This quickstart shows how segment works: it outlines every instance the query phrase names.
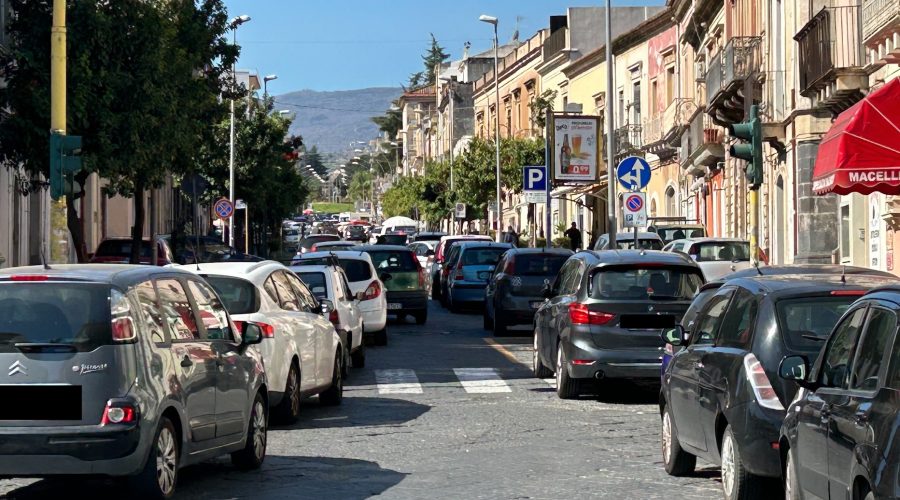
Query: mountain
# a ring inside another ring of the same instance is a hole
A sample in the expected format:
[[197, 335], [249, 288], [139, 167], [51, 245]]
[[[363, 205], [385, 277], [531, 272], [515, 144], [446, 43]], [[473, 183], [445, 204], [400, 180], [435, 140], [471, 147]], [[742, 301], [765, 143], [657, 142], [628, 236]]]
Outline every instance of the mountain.
[[275, 96], [275, 110], [288, 110], [297, 114], [291, 128], [291, 133], [301, 135], [307, 148], [317, 144], [319, 152], [330, 153], [343, 153], [353, 149], [350, 144], [356, 141], [369, 141], [379, 135], [378, 127], [371, 121], [371, 117], [382, 115], [402, 93], [402, 88], [388, 88], [381, 87], [342, 91], [324, 91], [302, 90]]

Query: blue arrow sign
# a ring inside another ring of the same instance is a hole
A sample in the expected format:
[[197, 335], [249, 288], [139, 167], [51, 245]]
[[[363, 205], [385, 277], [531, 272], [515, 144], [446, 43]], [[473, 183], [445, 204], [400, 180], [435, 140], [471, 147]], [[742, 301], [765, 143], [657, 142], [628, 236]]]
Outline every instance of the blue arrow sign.
[[632, 191], [637, 191], [646, 187], [649, 182], [651, 175], [650, 167], [646, 160], [640, 157], [630, 156], [622, 160], [617, 167], [617, 177], [622, 186]]
[[530, 191], [534, 191], [545, 192], [547, 188], [547, 178], [545, 166], [541, 165], [537, 166], [523, 166], [523, 190], [527, 192]]

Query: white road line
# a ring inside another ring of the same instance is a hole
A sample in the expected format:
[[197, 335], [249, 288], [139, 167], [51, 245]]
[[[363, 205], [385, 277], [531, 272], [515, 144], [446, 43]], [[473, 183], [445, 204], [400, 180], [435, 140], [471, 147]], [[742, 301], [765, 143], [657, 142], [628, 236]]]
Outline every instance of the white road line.
[[494, 368], [453, 368], [454, 372], [465, 390], [469, 393], [491, 393], [512, 392], [511, 389]]
[[375, 370], [375, 374], [379, 394], [422, 394], [423, 390], [414, 371], [410, 369], [388, 369], [386, 370]]
[[556, 386], [556, 379], [554, 378], [547, 378], [541, 379], [555, 389]]

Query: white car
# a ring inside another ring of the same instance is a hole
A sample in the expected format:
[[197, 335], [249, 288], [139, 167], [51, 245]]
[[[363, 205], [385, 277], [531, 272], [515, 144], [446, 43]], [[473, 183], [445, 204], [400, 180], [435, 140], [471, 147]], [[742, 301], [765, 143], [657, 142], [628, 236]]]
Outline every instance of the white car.
[[[434, 261], [435, 251], [439, 241], [425, 240], [427, 241], [420, 241], [408, 244], [408, 247], [414, 252], [421, 267], [426, 270], [431, 270]], [[425, 277], [429, 280], [426, 284], [426, 288], [430, 291], [431, 287], [432, 272], [427, 272]]]
[[713, 281], [733, 272], [749, 268], [751, 265], [749, 241], [735, 238], [725, 238], [704, 237], [700, 238], [690, 238], [674, 240], [664, 247], [664, 251], [680, 252], [689, 255], [700, 267], [707, 281]]
[[336, 259], [339, 266], [344, 270], [351, 291], [355, 297], [361, 297], [358, 303], [358, 307], [362, 317], [364, 333], [373, 335], [375, 345], [386, 345], [387, 341], [386, 325], [387, 321], [387, 310], [386, 289], [377, 272], [370, 257], [367, 253], [356, 251], [329, 251], [327, 252], [315, 252], [304, 254], [299, 261], [295, 260], [291, 266], [302, 266], [293, 268], [297, 272], [301, 272], [303, 263], [333, 264], [332, 259]]
[[319, 302], [305, 284], [285, 266], [275, 261], [255, 262], [214, 263], [178, 266], [182, 269], [201, 275], [216, 290], [235, 322], [249, 321], [260, 324], [264, 337], [260, 345], [268, 380], [269, 403], [278, 417], [287, 422], [295, 422], [299, 414], [301, 399], [318, 393], [322, 402], [328, 404], [339, 404], [342, 398], [343, 382], [345, 371], [346, 350], [335, 328], [323, 314]]
[[328, 318], [334, 326], [339, 335], [350, 348], [346, 350], [354, 368], [365, 367], [365, 343], [363, 339], [363, 321], [358, 305], [358, 300], [363, 295], [355, 296], [352, 292], [342, 267], [331, 265], [293, 266], [294, 271], [319, 300], [327, 300], [334, 306], [329, 312]]
[[302, 237], [299, 227], [290, 227], [282, 231], [284, 243], [295, 247], [298, 245]]

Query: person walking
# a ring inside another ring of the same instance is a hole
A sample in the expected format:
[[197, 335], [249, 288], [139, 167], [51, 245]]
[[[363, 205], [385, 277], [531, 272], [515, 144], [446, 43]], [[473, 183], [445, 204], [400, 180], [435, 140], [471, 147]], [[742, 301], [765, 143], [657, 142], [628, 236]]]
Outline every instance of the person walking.
[[572, 222], [571, 227], [565, 231], [564, 235], [569, 239], [570, 247], [571, 251], [576, 251], [581, 248], [582, 244], [582, 235], [581, 231], [577, 227], [576, 222]]
[[514, 247], [518, 247], [519, 240], [519, 236], [510, 224], [507, 230], [504, 242], [510, 244]]

